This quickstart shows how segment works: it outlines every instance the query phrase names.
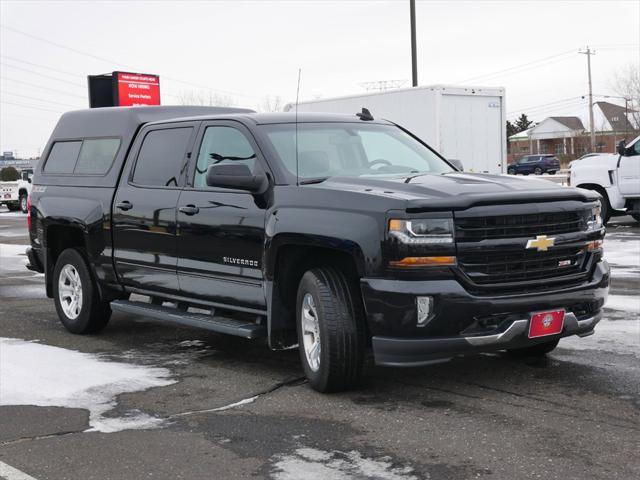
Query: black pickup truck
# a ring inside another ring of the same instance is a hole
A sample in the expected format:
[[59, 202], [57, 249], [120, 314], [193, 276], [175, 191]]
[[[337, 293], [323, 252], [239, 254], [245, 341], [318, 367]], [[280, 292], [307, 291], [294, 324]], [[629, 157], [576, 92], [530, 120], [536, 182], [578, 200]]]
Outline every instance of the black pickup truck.
[[543, 355], [552, 350], [563, 336], [592, 334], [608, 294], [609, 268], [602, 256], [603, 231], [598, 193], [557, 186], [547, 181], [461, 172], [404, 128], [369, 115], [293, 114], [259, 114], [243, 109], [204, 107], [150, 107], [142, 108], [108, 108], [69, 112], [60, 117], [35, 174], [29, 210], [29, 268], [45, 273], [47, 295], [53, 299], [60, 320], [71, 333], [94, 333], [104, 328], [114, 310], [252, 339], [265, 338], [272, 349], [299, 347], [304, 371], [314, 389], [325, 392], [348, 388], [359, 380], [368, 351], [378, 365], [417, 366], [443, 361], [459, 354], [504, 350], [517, 354]]

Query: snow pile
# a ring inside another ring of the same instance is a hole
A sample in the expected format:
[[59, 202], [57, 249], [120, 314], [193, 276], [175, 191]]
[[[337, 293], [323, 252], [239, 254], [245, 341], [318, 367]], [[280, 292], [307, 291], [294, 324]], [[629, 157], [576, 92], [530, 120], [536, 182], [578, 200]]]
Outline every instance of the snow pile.
[[325, 451], [313, 448], [302, 447], [296, 450], [293, 454], [276, 456], [271, 477], [277, 480], [298, 480], [302, 478], [310, 480], [343, 480], [364, 478], [368, 479], [401, 480], [417, 480], [417, 476], [412, 474], [413, 470], [410, 466], [400, 467], [395, 467], [388, 457], [376, 459], [365, 458], [357, 451], [344, 452], [334, 451]]
[[637, 277], [640, 273], [640, 240], [636, 239], [637, 235], [632, 234], [630, 239], [626, 239], [624, 235], [616, 233], [616, 237], [612, 238], [606, 237], [604, 244], [604, 257], [610, 264], [612, 268], [612, 275], [616, 277]]
[[27, 245], [0, 244], [0, 275], [6, 275], [16, 273], [16, 272], [21, 273], [29, 272], [26, 268], [27, 260], [26, 253]]
[[105, 361], [93, 355], [18, 339], [0, 337], [0, 405], [22, 405], [53, 406], [85, 409], [89, 411], [89, 431], [112, 432], [129, 429], [157, 428], [163, 420], [137, 411], [129, 412], [122, 417], [107, 417], [103, 415], [116, 406], [116, 398], [118, 394], [140, 391], [155, 387], [167, 386], [174, 383], [168, 369]]

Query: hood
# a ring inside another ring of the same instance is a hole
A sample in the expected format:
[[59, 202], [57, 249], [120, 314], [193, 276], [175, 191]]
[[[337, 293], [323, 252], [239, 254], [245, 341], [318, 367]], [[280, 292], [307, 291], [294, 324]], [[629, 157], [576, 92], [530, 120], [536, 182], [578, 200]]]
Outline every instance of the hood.
[[475, 205], [504, 204], [559, 201], [563, 200], [594, 201], [599, 198], [598, 194], [587, 190], [564, 187], [547, 180], [530, 177], [517, 177], [510, 175], [496, 175], [455, 172], [455, 173], [433, 175], [427, 174], [409, 177], [394, 177], [381, 179], [369, 177], [333, 177], [322, 183], [314, 186], [328, 189], [355, 192], [372, 195], [378, 195], [407, 201], [407, 209], [416, 211], [427, 210], [451, 210], [464, 209]]
[[606, 169], [616, 169], [619, 155], [615, 154], [610, 154], [606, 153], [604, 154], [596, 155], [572, 161], [570, 165], [571, 168], [576, 168], [590, 166], [606, 167]]

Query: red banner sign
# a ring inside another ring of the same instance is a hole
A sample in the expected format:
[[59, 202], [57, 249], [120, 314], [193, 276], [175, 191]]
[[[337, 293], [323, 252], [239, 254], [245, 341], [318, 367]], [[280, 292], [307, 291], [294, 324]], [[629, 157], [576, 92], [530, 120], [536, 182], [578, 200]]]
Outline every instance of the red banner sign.
[[142, 74], [123, 72], [114, 72], [115, 80], [117, 83], [117, 106], [135, 106], [160, 105], [160, 95], [159, 76], [155, 75]]

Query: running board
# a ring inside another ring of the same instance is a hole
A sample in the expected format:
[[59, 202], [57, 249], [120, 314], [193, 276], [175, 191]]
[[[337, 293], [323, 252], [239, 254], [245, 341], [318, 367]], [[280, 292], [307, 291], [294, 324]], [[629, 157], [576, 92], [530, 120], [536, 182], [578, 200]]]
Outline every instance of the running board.
[[237, 336], [249, 339], [262, 338], [267, 336], [267, 331], [264, 325], [260, 325], [252, 322], [216, 316], [188, 312], [174, 308], [155, 305], [149, 303], [120, 300], [115, 300], [110, 303], [112, 311], [115, 311], [147, 317], [162, 321], [174, 323], [203, 329], [219, 333]]

